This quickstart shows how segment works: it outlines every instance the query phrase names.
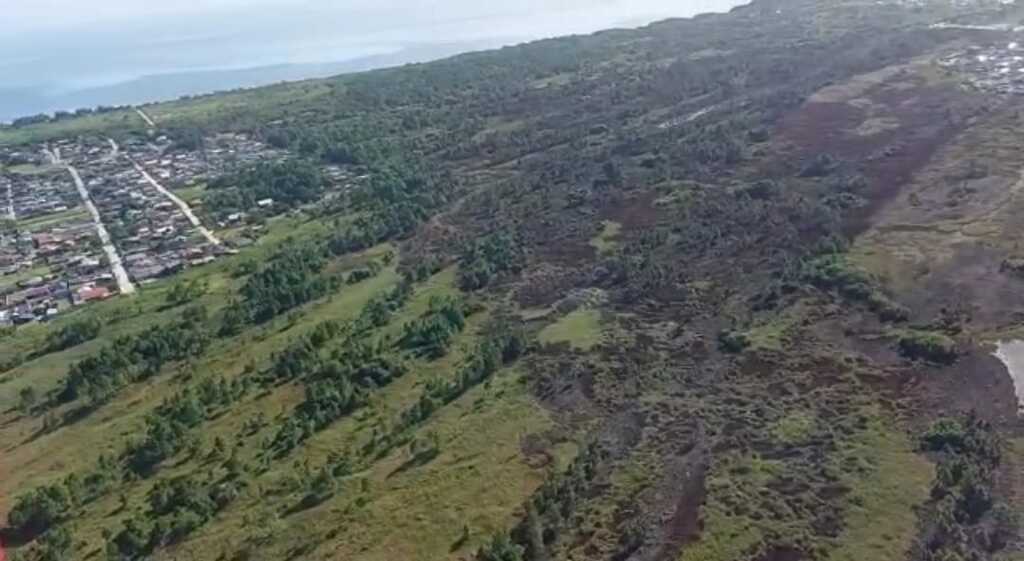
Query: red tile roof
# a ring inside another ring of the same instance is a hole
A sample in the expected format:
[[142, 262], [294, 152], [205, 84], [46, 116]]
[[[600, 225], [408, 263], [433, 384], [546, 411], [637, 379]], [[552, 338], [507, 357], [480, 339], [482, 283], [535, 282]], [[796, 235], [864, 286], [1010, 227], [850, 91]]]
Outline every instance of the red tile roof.
[[[101, 300], [110, 297], [110, 291], [104, 287], [96, 287], [92, 288], [81, 289], [78, 293], [83, 301]], [[1, 558], [0, 561], [4, 561]]]

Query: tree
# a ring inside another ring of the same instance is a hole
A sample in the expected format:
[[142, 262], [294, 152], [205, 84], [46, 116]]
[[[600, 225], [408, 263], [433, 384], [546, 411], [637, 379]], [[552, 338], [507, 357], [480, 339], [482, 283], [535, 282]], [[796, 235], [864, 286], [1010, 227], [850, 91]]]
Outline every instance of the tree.
[[63, 485], [57, 484], [38, 488], [18, 498], [8, 516], [9, 525], [13, 528], [27, 536], [34, 536], [47, 531], [67, 516], [72, 508], [71, 496]]
[[178, 283], [171, 287], [167, 294], [166, 299], [167, 305], [176, 306], [192, 302], [203, 296], [208, 291], [209, 285], [207, 279], [195, 279], [191, 281]]
[[513, 543], [507, 534], [503, 533], [499, 533], [494, 535], [489, 543], [480, 548], [476, 556], [476, 561], [523, 561], [523, 548]]
[[72, 545], [73, 547], [73, 537], [70, 531], [64, 526], [59, 526], [50, 530], [43, 535], [39, 542], [39, 552], [38, 557], [39, 561], [67, 561], [73, 558]]
[[74, 322], [64, 326], [58, 331], [51, 334], [48, 339], [47, 350], [50, 352], [58, 352], [81, 344], [97, 337], [102, 328], [102, 324], [97, 318], [89, 318]]
[[19, 391], [19, 399], [18, 408], [22, 413], [26, 414], [30, 412], [37, 402], [37, 393], [33, 386], [26, 386]]
[[543, 538], [543, 526], [541, 522], [541, 518], [534, 504], [530, 502], [527, 507], [526, 517], [523, 523], [522, 530], [523, 534], [521, 542], [525, 544], [524, 552], [525, 558], [531, 561], [544, 561], [547, 557], [547, 553]]
[[337, 482], [332, 472], [326, 467], [320, 470], [317, 474], [309, 483], [307, 492], [302, 501], [302, 507], [309, 508], [318, 505], [331, 498], [335, 493], [337, 489]]

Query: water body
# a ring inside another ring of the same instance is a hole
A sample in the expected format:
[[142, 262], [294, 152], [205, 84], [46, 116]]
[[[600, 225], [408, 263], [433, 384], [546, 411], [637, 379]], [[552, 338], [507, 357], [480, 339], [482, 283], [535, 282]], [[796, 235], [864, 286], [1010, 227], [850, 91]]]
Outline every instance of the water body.
[[995, 356], [1001, 360], [1006, 366], [1014, 383], [1016, 395], [1018, 399], [1018, 411], [1024, 410], [1024, 340], [998, 341]]
[[587, 33], [610, 27], [633, 27], [662, 19], [730, 9], [746, 2], [739, 0], [526, 0], [511, 4], [460, 0], [395, 0], [387, 3], [364, 0], [197, 0], [186, 3], [157, 3], [111, 0], [84, 3], [77, 0], [52, 0], [5, 7], [5, 20], [0, 29], [0, 122], [31, 114], [105, 105], [135, 104], [240, 87], [248, 87], [431, 60], [466, 52], [566, 34]]

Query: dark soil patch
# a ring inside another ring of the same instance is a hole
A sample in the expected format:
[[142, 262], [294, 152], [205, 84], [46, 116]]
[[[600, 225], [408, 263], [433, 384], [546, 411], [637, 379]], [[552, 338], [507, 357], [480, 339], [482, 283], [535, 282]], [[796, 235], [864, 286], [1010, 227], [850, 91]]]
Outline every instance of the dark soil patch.
[[991, 350], [981, 347], [972, 347], [955, 364], [942, 368], [921, 364], [913, 369], [913, 382], [906, 389], [914, 394], [919, 408], [917, 415], [923, 421], [973, 410], [982, 418], [999, 427], [1011, 429], [1019, 425], [1017, 414], [1017, 401], [1012, 381], [1003, 363], [991, 354]]
[[982, 326], [989, 329], [1000, 329], [1019, 324], [1024, 312], [1024, 281], [1000, 270], [1002, 259], [1006, 256], [1003, 252], [976, 244], [961, 246], [953, 257], [916, 280], [916, 289], [900, 296], [901, 301], [915, 311], [916, 316], [924, 318], [934, 318], [945, 308], [962, 308], [967, 312], [971, 326]]
[[810, 102], [784, 119], [780, 126], [780, 136], [791, 150], [784, 156], [792, 162], [805, 162], [821, 154], [828, 154], [860, 171], [868, 180], [870, 190], [860, 194], [868, 199], [868, 205], [851, 214], [847, 219], [846, 233], [852, 236], [864, 231], [870, 224], [870, 217], [887, 202], [898, 195], [902, 186], [931, 159], [940, 146], [966, 128], [969, 117], [976, 115], [984, 106], [983, 101], [951, 87], [923, 86], [908, 88], [891, 88], [882, 83], [863, 96], [884, 109], [872, 117], [892, 119], [900, 123], [898, 127], [868, 135], [859, 135], [853, 131], [867, 118], [866, 112], [847, 103], [828, 103]]
[[757, 558], [757, 561], [799, 561], [805, 558], [804, 557], [803, 553], [798, 550], [790, 548], [781, 547], [779, 548], [774, 548]]
[[705, 449], [699, 448], [689, 453], [693, 460], [682, 463], [675, 473], [668, 473], [668, 479], [674, 482], [679, 490], [672, 515], [663, 528], [659, 547], [649, 556], [643, 556], [638, 559], [649, 559], [653, 561], [672, 561], [676, 559], [683, 547], [696, 541], [703, 530], [700, 512], [706, 497], [705, 480], [709, 464], [709, 457]]

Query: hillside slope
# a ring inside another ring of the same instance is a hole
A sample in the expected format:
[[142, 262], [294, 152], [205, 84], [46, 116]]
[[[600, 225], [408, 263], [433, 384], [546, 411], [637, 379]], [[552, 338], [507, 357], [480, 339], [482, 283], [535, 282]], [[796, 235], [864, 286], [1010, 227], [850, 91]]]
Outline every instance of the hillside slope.
[[[112, 138], [125, 148], [217, 160], [228, 132], [280, 160], [255, 164], [236, 157], [201, 181], [173, 186], [234, 250], [223, 258], [141, 286], [139, 293], [81, 307], [48, 323], [4, 331], [0, 345], [0, 510], [8, 523], [1, 534], [15, 559], [357, 560], [960, 560], [1021, 558], [1022, 433], [1013, 379], [993, 351], [1024, 328], [1020, 137], [1024, 129], [1016, 26], [1024, 12], [1001, 2], [896, 2], [757, 0], [732, 12], [465, 55], [432, 63], [147, 106], [143, 118], [127, 110], [0, 131], [0, 144], [31, 154], [62, 140], [92, 147]], [[54, 347], [55, 334], [95, 318], [101, 327], [88, 339]]]

